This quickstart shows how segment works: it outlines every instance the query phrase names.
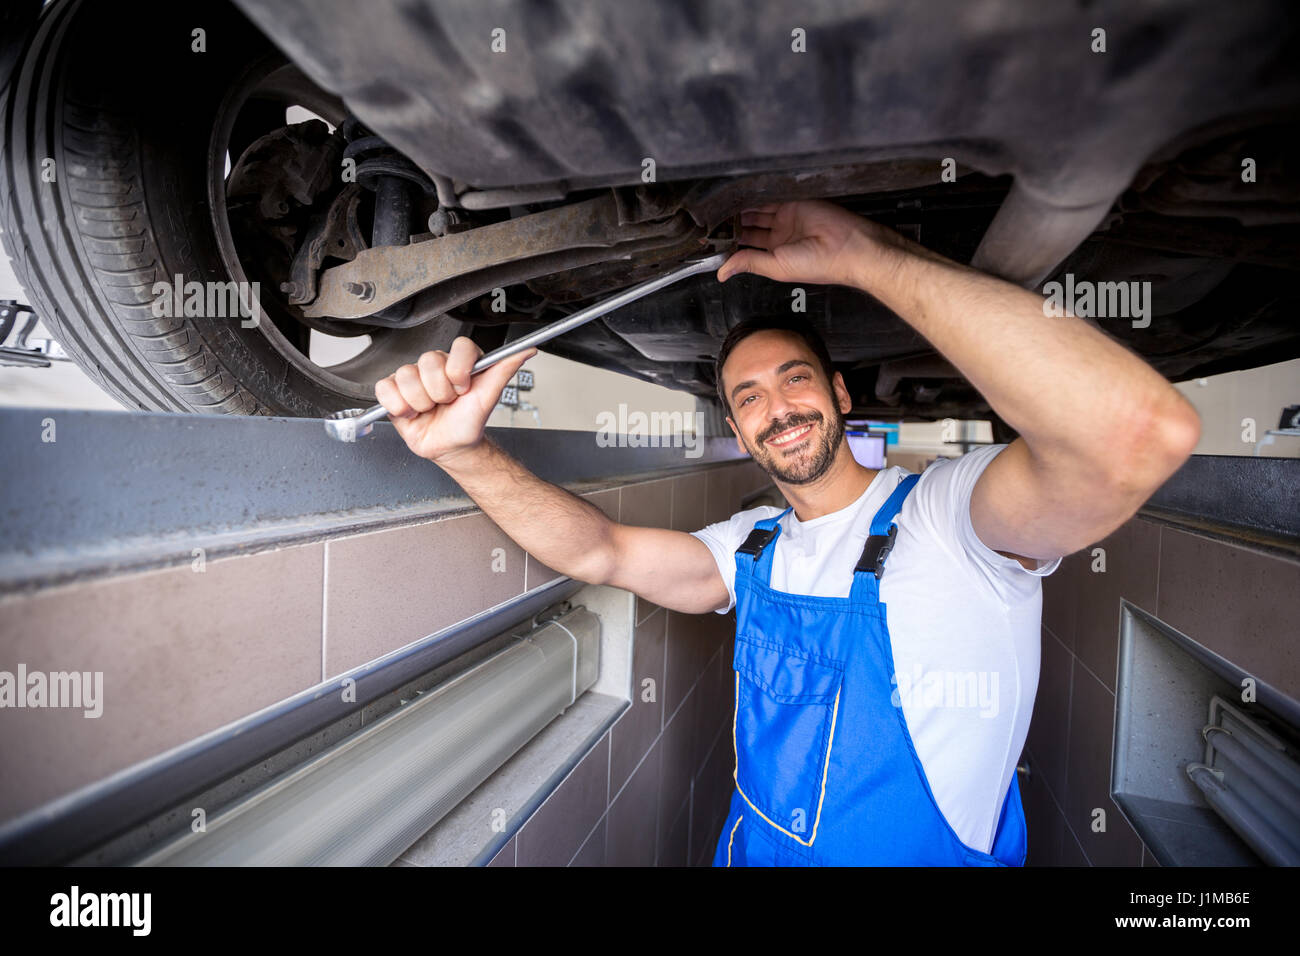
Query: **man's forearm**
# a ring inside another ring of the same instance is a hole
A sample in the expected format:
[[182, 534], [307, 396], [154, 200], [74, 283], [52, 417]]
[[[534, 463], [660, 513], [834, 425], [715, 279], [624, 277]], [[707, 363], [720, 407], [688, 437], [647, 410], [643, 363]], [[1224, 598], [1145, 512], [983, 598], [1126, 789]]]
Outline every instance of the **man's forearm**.
[[1163, 377], [1134, 354], [1075, 316], [1045, 316], [1042, 296], [938, 256], [907, 242], [883, 250], [870, 243], [858, 258], [861, 267], [856, 285], [873, 295], [924, 335], [973, 385], [1007, 423], [1018, 431], [1035, 456], [1104, 462], [1127, 458], [1127, 467], [1138, 465], [1144, 448], [1160, 453], [1163, 428], [1180, 428], [1191, 407]]
[[505, 533], [529, 554], [558, 572], [588, 583], [601, 583], [607, 570], [607, 554], [613, 522], [597, 507], [562, 488], [540, 479], [486, 436], [479, 444], [437, 463]]

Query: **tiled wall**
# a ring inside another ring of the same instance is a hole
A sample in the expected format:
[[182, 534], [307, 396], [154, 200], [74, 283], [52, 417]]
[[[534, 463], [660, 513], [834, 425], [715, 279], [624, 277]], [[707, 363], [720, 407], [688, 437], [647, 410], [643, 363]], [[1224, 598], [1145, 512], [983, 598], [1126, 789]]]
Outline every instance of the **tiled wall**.
[[[6, 709], [0, 716], [0, 822], [239, 719], [552, 579], [556, 573], [528, 556], [479, 512], [210, 562], [200, 571], [190, 566], [104, 578], [0, 599], [0, 669], [103, 671], [104, 715], [92, 720], [73, 710]], [[1021, 785], [1029, 829], [1029, 865], [1154, 865], [1154, 861], [1109, 795], [1121, 598], [1126, 600], [1294, 697], [1300, 697], [1300, 650], [1294, 638], [1300, 563], [1255, 548], [1138, 516], [1101, 543], [1107, 570], [1094, 572], [1093, 547], [1069, 556], [1044, 583], [1043, 648], [1039, 685], [1025, 755], [1033, 772]], [[696, 865], [709, 862], [730, 795], [733, 615], [687, 615], [636, 601], [631, 704], [494, 859], [492, 865]], [[589, 492], [584, 496], [622, 523], [693, 530], [740, 510], [742, 498], [771, 484], [751, 461]], [[1106, 830], [1093, 829], [1094, 809], [1106, 809]]]
[[[1145, 610], [1197, 642], [1296, 698], [1300, 698], [1300, 648], [1295, 640], [1300, 571], [1298, 562], [1220, 538], [1207, 536], [1138, 516], [1101, 542], [1064, 559], [1060, 568], [1044, 580], [1042, 661], [1035, 708], [1026, 746], [1032, 777], [1021, 783], [1029, 834], [1028, 865], [1158, 866], [1109, 794], [1122, 599]], [[1095, 571], [1094, 547], [1104, 549], [1105, 572]], [[1095, 808], [1105, 809], [1105, 831], [1094, 828]]]
[[[0, 823], [256, 712], [554, 579], [556, 573], [527, 555], [479, 511], [435, 520], [182, 567], [103, 578], [0, 598], [0, 670], [104, 672], [103, 716], [88, 719], [77, 709], [5, 709], [0, 715]], [[628, 709], [594, 752], [539, 811], [533, 838], [575, 788], [590, 787], [600, 806], [572, 850], [604, 861], [608, 834], [611, 862], [631, 856], [643, 862], [686, 860], [689, 848], [703, 846], [729, 763], [714, 744], [730, 702], [728, 641], [735, 617], [680, 614], [637, 602], [635, 673], [656, 680], [656, 701]], [[606, 488], [583, 496], [623, 523], [694, 530], [739, 510], [741, 498], [770, 480], [747, 460], [671, 477]], [[539, 842], [521, 831], [522, 862]], [[567, 810], [557, 818], [557, 828], [576, 825]], [[599, 821], [598, 839], [584, 842]]]

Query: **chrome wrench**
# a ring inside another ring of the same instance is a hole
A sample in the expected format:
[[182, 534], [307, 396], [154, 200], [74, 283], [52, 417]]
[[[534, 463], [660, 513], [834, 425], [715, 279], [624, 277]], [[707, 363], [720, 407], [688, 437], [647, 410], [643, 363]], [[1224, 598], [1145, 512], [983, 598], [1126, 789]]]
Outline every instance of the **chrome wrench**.
[[[641, 283], [565, 318], [550, 324], [481, 357], [471, 369], [471, 375], [480, 372], [509, 356], [541, 344], [654, 292], [688, 277], [706, 272], [715, 272], [729, 257], [729, 253], [720, 253], [688, 264], [664, 275]], [[368, 409], [349, 409], [332, 413], [324, 419], [325, 428], [330, 437], [340, 441], [351, 442], [370, 433], [375, 423], [389, 414], [382, 404], [377, 404]]]

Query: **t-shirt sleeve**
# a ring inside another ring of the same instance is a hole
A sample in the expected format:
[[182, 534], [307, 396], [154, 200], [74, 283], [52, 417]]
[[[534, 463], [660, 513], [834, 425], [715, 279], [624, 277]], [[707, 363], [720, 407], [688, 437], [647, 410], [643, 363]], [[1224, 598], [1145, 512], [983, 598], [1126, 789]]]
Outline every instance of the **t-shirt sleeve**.
[[780, 514], [781, 510], [768, 505], [738, 513], [725, 521], [711, 524], [691, 534], [708, 546], [728, 591], [729, 601], [726, 607], [717, 609], [715, 613], [727, 614], [735, 606], [735, 551], [743, 542], [757, 520]]
[[973, 528], [970, 505], [974, 487], [987, 465], [1008, 445], [998, 444], [979, 447], [957, 459], [937, 462], [925, 471], [914, 492], [939, 534], [950, 541], [954, 549], [977, 570], [1017, 589], [1036, 585], [1035, 579], [1050, 575], [1060, 566], [1061, 558], [1039, 560], [1037, 568], [1026, 568], [1019, 561], [1001, 554], [988, 547], [978, 536]]

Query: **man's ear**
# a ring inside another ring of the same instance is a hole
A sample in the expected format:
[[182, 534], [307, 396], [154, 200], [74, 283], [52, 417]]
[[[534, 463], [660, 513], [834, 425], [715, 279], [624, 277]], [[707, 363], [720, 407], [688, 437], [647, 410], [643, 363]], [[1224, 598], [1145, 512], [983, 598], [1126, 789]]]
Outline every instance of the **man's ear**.
[[843, 414], [848, 414], [852, 409], [852, 399], [840, 372], [836, 371], [833, 376], [832, 383], [837, 405]]

